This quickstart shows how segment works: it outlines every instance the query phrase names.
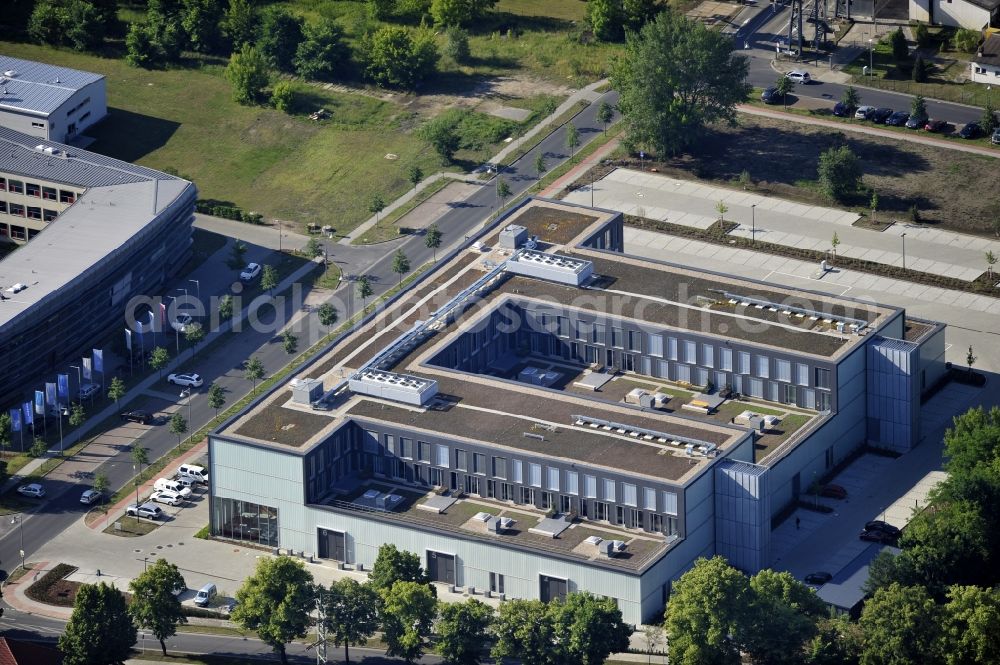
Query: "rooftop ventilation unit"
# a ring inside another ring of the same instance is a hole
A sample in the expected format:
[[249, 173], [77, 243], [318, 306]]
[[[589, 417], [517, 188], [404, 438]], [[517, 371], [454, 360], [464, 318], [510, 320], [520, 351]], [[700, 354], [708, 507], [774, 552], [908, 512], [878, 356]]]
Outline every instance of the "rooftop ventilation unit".
[[422, 406], [432, 399], [437, 393], [437, 382], [433, 380], [373, 369], [360, 373], [349, 380], [349, 387], [354, 393], [372, 396], [417, 406]]
[[3, 73], [4, 77], [11, 78], [16, 78], [18, 74], [19, 73], [15, 70], [8, 70]]
[[659, 443], [669, 443], [674, 446], [683, 446], [704, 455], [714, 457], [717, 453], [717, 445], [697, 439], [615, 422], [583, 415], [572, 415], [571, 420], [577, 426], [588, 426], [593, 429], [598, 429], [607, 432], [630, 436], [634, 438], [641, 438], [646, 441], [655, 441]]
[[578, 287], [589, 280], [593, 272], [593, 266], [592, 262], [558, 254], [535, 251], [523, 251], [519, 254], [511, 257], [506, 263], [506, 270], [511, 273]]
[[[784, 304], [774, 303], [770, 301], [725, 291], [718, 291], [732, 303], [737, 302], [742, 306], [752, 305], [757, 309], [767, 308], [771, 311], [780, 311], [786, 315], [793, 314], [800, 318], [808, 317], [812, 320], [822, 319], [831, 323], [837, 322], [849, 327], [852, 332], [861, 335], [869, 323], [862, 319], [843, 316], [836, 316], [815, 310]], [[843, 326], [838, 326], [839, 331]]]
[[526, 228], [522, 226], [511, 224], [504, 228], [499, 235], [499, 246], [508, 249], [517, 249], [524, 245], [528, 239], [528, 232]]

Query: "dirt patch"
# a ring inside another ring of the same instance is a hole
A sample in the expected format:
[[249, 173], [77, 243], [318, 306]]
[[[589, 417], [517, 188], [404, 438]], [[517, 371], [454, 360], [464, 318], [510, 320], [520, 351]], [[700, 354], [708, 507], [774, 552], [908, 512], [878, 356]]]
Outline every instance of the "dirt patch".
[[[699, 154], [645, 164], [665, 174], [683, 178], [695, 177], [713, 182], [733, 183], [745, 168], [756, 183], [754, 191], [816, 205], [831, 205], [816, 185], [818, 157], [824, 150], [843, 145], [849, 146], [862, 162], [864, 187], [876, 189], [879, 199], [878, 220], [883, 223], [893, 219], [910, 220], [910, 208], [916, 205], [922, 224], [963, 232], [984, 235], [991, 233], [995, 222], [1000, 216], [1000, 198], [984, 194], [996, 191], [996, 159], [933, 146], [929, 146], [758, 117], [741, 117], [738, 126], [714, 126], [700, 143]], [[868, 209], [870, 193], [862, 192], [840, 206], [863, 212]]]
[[59, 563], [24, 591], [28, 597], [35, 601], [58, 606], [69, 607], [73, 605], [80, 583], [67, 581], [65, 578], [75, 572], [77, 568], [67, 564]]

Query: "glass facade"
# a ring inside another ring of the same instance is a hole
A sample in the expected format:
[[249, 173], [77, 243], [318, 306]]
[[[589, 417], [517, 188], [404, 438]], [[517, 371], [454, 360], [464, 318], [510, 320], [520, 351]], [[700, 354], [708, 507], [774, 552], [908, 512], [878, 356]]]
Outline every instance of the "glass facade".
[[278, 546], [280, 539], [278, 512], [276, 508], [239, 500], [216, 497], [213, 503], [213, 535], [234, 540], [259, 544], [274, 547]]

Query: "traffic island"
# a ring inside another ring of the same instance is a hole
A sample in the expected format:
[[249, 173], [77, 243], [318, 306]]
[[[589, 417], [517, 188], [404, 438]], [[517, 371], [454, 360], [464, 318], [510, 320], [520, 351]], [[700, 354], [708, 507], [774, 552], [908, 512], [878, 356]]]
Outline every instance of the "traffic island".
[[149, 534], [160, 526], [159, 522], [147, 519], [140, 519], [130, 516], [125, 516], [108, 525], [103, 531], [103, 533], [124, 537], [139, 537]]

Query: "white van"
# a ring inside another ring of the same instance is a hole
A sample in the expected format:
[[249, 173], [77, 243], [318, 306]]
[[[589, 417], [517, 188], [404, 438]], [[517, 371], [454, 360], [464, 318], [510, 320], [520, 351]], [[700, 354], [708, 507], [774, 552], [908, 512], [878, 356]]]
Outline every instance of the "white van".
[[166, 490], [174, 493], [185, 499], [188, 499], [192, 493], [190, 489], [181, 485], [177, 481], [166, 478], [158, 478], [154, 484], [154, 489], [159, 490]]
[[177, 474], [189, 476], [199, 482], [208, 484], [208, 474], [204, 467], [188, 464], [181, 464], [177, 470]]
[[197, 481], [190, 476], [182, 474], [177, 474], [173, 480], [179, 484], [183, 487], [188, 488], [193, 492], [197, 483]]
[[216, 596], [217, 594], [217, 590], [216, 585], [212, 583], [208, 583], [201, 588], [197, 593], [194, 599], [194, 604], [200, 607], [207, 607]]

